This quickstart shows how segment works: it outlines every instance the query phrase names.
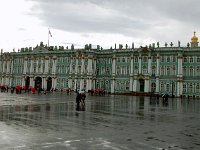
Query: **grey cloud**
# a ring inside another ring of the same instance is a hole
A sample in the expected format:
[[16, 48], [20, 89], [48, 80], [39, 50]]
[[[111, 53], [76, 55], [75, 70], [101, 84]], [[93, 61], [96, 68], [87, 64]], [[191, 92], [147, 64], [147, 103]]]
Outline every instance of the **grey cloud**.
[[[72, 32], [76, 32], [85, 34], [90, 33], [115, 33], [122, 34], [126, 36], [140, 36], [141, 38], [150, 35], [154, 35], [155, 39], [160, 37], [162, 35], [161, 30], [164, 33], [173, 31], [173, 29], [168, 30], [169, 26], [174, 27], [172, 26], [177, 25], [173, 23], [176, 22], [180, 25], [182, 25], [179, 32], [186, 32], [181, 30], [191, 26], [197, 26], [200, 22], [198, 16], [200, 14], [200, 10], [198, 8], [200, 1], [196, 0], [184, 0], [186, 1], [178, 0], [165, 0], [167, 1], [159, 0], [139, 0], [141, 1], [133, 0], [72, 0], [28, 0], [36, 2], [36, 5], [33, 7], [32, 14], [40, 18], [40, 19], [45, 26], [50, 26], [57, 29]], [[165, 36], [167, 38], [171, 37]]]
[[26, 31], [26, 28], [21, 27], [17, 29], [20, 31]]

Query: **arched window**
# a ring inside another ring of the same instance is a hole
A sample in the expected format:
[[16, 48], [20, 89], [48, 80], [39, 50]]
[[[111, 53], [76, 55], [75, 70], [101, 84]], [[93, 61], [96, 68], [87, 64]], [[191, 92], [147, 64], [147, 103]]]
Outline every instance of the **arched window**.
[[197, 73], [196, 76], [200, 76], [200, 67], [198, 65], [197, 69]]
[[185, 83], [183, 85], [183, 94], [187, 93], [186, 92], [186, 87], [187, 87]]
[[147, 67], [145, 66], [141, 67], [143, 68], [143, 72], [144, 74], [147, 73]]
[[154, 66], [152, 66], [152, 75], [154, 75], [155, 77], [156, 71], [156, 67]]
[[117, 67], [117, 73], [119, 76], [120, 72], [120, 67]]
[[176, 58], [177, 57], [173, 56], [173, 62], [176, 62]]
[[162, 65], [161, 70], [161, 75], [164, 75], [164, 67]]
[[78, 73], [81, 73], [81, 66], [78, 66]]
[[96, 69], [96, 74], [99, 75], [99, 68]]
[[168, 55], [167, 59], [167, 62], [170, 62], [170, 57]]
[[164, 62], [165, 57], [163, 55], [161, 58], [161, 62]]
[[193, 71], [193, 67], [191, 65], [190, 70], [190, 76], [193, 76], [194, 75]]
[[143, 57], [143, 62], [147, 62], [147, 57]]
[[126, 90], [129, 90], [129, 81], [127, 81], [126, 84]]
[[134, 73], [138, 73], [138, 66], [135, 66], [134, 69]]
[[187, 76], [187, 69], [185, 65], [183, 68], [183, 75], [186, 76]]
[[72, 72], [73, 73], [75, 73], [75, 65], [73, 65]]
[[193, 57], [190, 57], [190, 63], [193, 63]]
[[193, 85], [194, 84], [190, 83], [189, 90], [190, 94], [194, 93], [193, 92]]
[[119, 82], [118, 81], [115, 88], [117, 90], [121, 89], [120, 88]]
[[165, 84], [161, 83], [161, 88], [160, 88], [163, 93], [164, 90], [164, 85]]
[[170, 67], [168, 65], [167, 70], [167, 75], [170, 75]]
[[170, 92], [170, 84], [168, 82], [166, 85], [166, 91], [169, 92]]
[[184, 57], [184, 62], [187, 62], [187, 57]]
[[156, 88], [156, 83], [154, 81], [151, 85], [151, 92], [155, 92]]
[[175, 73], [176, 69], [174, 64], [172, 67], [172, 75], [173, 75], [177, 74]]
[[197, 62], [200, 62], [200, 57], [198, 55], [197, 58]]
[[199, 83], [197, 83], [196, 88], [196, 93], [200, 93], [199, 88]]

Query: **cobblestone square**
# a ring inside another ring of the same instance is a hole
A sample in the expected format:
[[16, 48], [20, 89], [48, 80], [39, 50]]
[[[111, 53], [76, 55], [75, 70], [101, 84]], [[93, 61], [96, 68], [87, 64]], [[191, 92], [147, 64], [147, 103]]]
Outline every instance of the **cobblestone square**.
[[75, 94], [69, 95], [58, 93], [44, 95], [30, 94], [20, 94], [0, 93], [0, 149], [7, 150], [26, 150], [31, 149], [36, 150], [41, 149], [56, 150], [54, 149], [81, 150], [155, 150], [196, 150], [200, 149], [200, 101], [196, 99], [173, 99], [169, 98], [167, 102], [163, 102], [162, 97], [158, 100], [147, 97], [119, 96], [120, 95], [93, 96], [87, 95], [86, 102], [86, 111], [76, 111]]

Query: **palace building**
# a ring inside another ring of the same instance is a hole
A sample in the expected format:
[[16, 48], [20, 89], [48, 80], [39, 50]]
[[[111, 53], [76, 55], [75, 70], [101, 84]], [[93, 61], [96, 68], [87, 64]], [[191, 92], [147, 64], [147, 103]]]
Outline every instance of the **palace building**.
[[195, 35], [191, 38], [191, 42], [185, 47], [181, 47], [180, 42], [178, 42], [178, 46], [174, 47], [172, 42], [168, 46], [167, 42], [162, 48], [158, 43], [150, 45], [150, 46], [135, 48], [133, 43], [130, 49], [128, 45], [123, 46], [119, 44], [119, 48], [114, 47], [109, 49], [103, 49], [98, 46], [95, 48], [90, 44], [81, 49], [75, 49], [73, 44], [69, 49], [61, 46], [49, 47], [42, 43], [34, 48], [22, 48], [16, 52], [4, 52], [1, 49], [0, 60], [0, 85], [16, 86], [19, 85], [27, 87], [40, 87], [48, 91], [51, 89], [69, 89], [73, 90], [80, 89], [84, 89], [87, 91], [93, 89], [103, 89], [113, 94], [147, 94], [154, 92], [161, 94], [166, 94], [178, 96], [200, 96], [200, 47], [198, 47], [198, 37]]

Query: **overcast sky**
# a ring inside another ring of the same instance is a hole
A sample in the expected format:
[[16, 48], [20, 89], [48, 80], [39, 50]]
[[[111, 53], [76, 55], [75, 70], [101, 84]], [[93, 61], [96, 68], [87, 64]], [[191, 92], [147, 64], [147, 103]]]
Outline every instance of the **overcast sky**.
[[69, 46], [72, 42], [77, 47], [83, 47], [85, 44], [100, 45], [104, 48], [108, 48], [116, 43], [119, 44], [128, 44], [130, 47], [132, 42], [134, 42], [136, 47], [148, 45], [152, 43], [160, 42], [160, 46], [164, 46], [165, 42], [169, 43], [172, 42], [177, 45], [179, 39], [181, 43], [181, 46], [185, 46], [190, 40], [193, 35], [193, 31], [197, 31], [197, 37], [200, 33], [199, 25], [200, 21], [199, 17], [200, 13], [200, 0], [127, 0], [6, 0], [1, 2], [0, 9], [0, 16], [1, 20], [0, 24], [0, 48], [4, 49], [4, 51], [10, 51], [23, 47], [34, 47], [42, 41], [46, 44], [48, 43], [48, 27], [52, 35], [52, 36], [49, 40], [50, 45]]

